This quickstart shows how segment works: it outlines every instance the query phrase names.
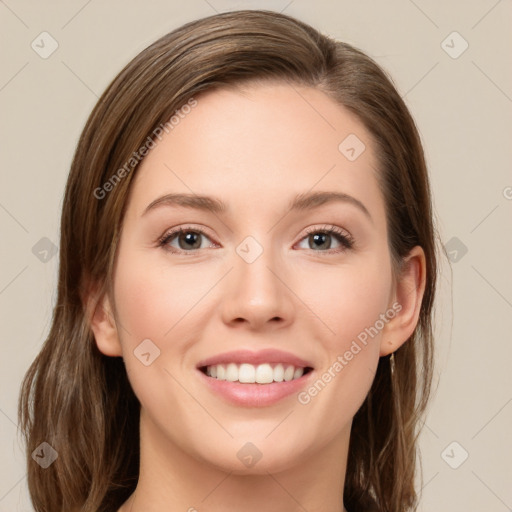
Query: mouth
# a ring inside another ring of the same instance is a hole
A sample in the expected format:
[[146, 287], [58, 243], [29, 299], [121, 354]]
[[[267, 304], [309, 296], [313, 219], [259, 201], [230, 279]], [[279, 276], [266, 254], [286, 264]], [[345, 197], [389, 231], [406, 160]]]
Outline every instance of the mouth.
[[214, 356], [200, 362], [197, 366], [198, 374], [201, 380], [214, 395], [220, 397], [231, 404], [246, 407], [260, 407], [269, 406], [299, 392], [308, 385], [314, 373], [314, 367], [312, 363], [291, 353], [270, 349], [257, 351], [239, 350]]
[[226, 364], [218, 364], [202, 366], [198, 369], [207, 376], [220, 381], [237, 382], [243, 384], [260, 384], [262, 385], [274, 383], [287, 382], [299, 379], [313, 370], [313, 367], [307, 367], [297, 366], [285, 363], [265, 363], [256, 365], [248, 363], [236, 364], [238, 363], [230, 363]]

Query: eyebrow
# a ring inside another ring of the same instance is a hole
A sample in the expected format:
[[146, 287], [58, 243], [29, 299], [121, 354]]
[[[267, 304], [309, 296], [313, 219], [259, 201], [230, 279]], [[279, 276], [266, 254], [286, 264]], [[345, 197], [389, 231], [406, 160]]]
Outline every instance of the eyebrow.
[[[197, 194], [171, 193], [160, 197], [151, 202], [145, 209], [142, 215], [144, 216], [150, 211], [162, 206], [178, 206], [212, 212], [216, 214], [222, 214], [227, 212], [228, 208], [224, 202], [217, 198]], [[335, 192], [327, 191], [325, 192], [312, 192], [299, 194], [292, 200], [288, 206], [288, 210], [293, 211], [300, 211], [311, 210], [326, 204], [337, 202], [347, 203], [353, 205], [361, 211], [371, 220], [373, 220], [367, 208], [361, 201], [350, 195], [340, 192]]]

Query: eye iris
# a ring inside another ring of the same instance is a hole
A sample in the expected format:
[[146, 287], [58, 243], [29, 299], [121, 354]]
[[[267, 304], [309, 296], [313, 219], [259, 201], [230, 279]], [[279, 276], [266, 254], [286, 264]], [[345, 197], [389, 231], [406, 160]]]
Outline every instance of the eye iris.
[[[331, 244], [330, 243], [330, 235], [325, 233], [317, 233], [312, 236], [315, 246], [312, 248], [315, 249], [322, 248], [329, 249]], [[327, 237], [328, 241], [326, 248], [321, 246], [326, 243], [325, 241]]]
[[[200, 238], [201, 234], [193, 232], [188, 231], [190, 232], [185, 232], [180, 234], [178, 239], [180, 248], [183, 249], [190, 249], [190, 248], [194, 249], [199, 248], [201, 244]], [[188, 244], [193, 244], [191, 245], [183, 245], [181, 241], [185, 241]]]

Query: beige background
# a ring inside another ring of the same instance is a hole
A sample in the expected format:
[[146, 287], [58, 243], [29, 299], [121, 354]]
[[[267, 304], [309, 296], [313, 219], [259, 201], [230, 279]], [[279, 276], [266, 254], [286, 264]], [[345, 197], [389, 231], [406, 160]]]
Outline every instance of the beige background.
[[[421, 439], [424, 481], [420, 510], [429, 512], [512, 511], [512, 442], [510, 434], [512, 421], [511, 335], [512, 329], [512, 205], [511, 140], [512, 85], [511, 56], [512, 6], [509, 0], [454, 1], [396, 0], [386, 2], [281, 0], [269, 1], [195, 0], [111, 1], [90, 0], [54, 1], [0, 0], [1, 67], [0, 82], [2, 185], [0, 189], [1, 260], [0, 275], [0, 306], [2, 326], [0, 365], [0, 512], [31, 511], [16, 421], [17, 394], [21, 379], [48, 332], [54, 300], [58, 257], [43, 253], [49, 241], [59, 244], [58, 224], [63, 190], [74, 148], [87, 116], [103, 89], [132, 57], [163, 34], [188, 21], [222, 11], [245, 7], [273, 9], [298, 17], [337, 38], [360, 47], [390, 72], [420, 126], [430, 169], [441, 236], [453, 259], [452, 271], [444, 264], [437, 318], [439, 383]], [[46, 30], [59, 46], [46, 60], [39, 54], [52, 48], [50, 36], [38, 36]]]

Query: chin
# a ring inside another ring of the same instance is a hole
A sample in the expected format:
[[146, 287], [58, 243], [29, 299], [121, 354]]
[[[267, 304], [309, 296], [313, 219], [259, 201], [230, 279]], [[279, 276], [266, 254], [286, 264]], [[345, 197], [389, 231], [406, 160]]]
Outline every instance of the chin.
[[257, 436], [245, 436], [241, 438], [230, 439], [223, 443], [216, 443], [211, 441], [207, 447], [198, 447], [198, 454], [205, 463], [227, 472], [242, 475], [266, 475], [270, 473], [278, 473], [300, 465], [304, 460], [307, 451], [315, 452], [315, 447], [311, 445], [308, 450], [304, 445], [304, 433], [297, 432], [297, 436], [286, 435], [286, 443], [283, 437], [269, 435], [265, 430], [264, 434], [260, 432]]

